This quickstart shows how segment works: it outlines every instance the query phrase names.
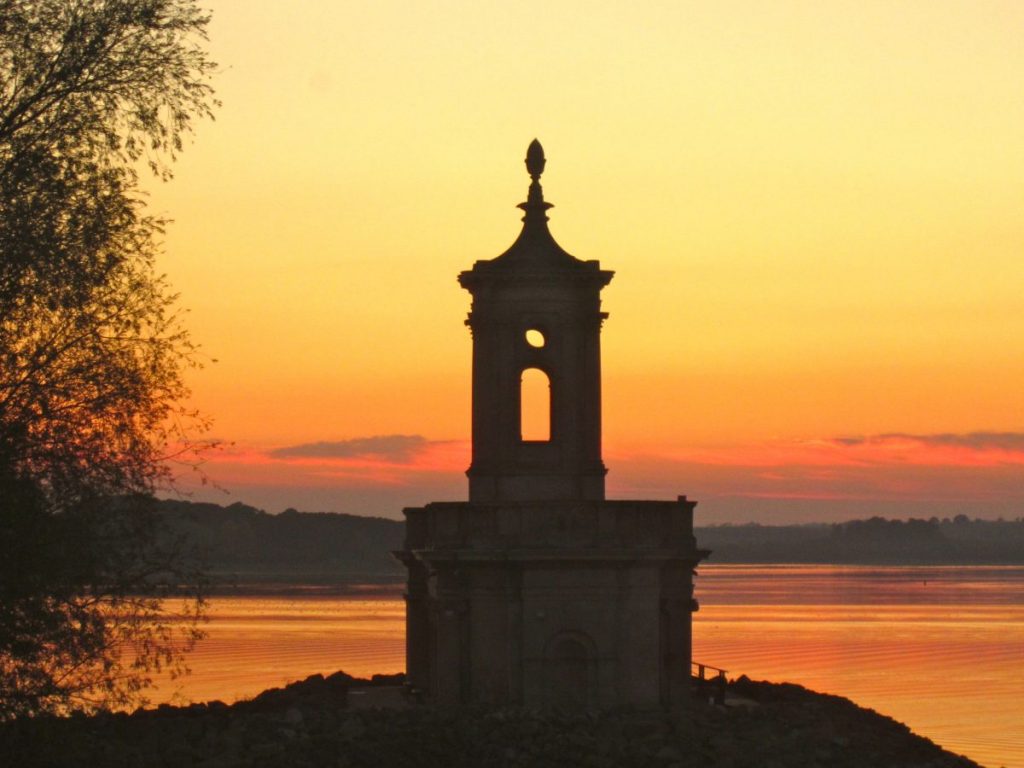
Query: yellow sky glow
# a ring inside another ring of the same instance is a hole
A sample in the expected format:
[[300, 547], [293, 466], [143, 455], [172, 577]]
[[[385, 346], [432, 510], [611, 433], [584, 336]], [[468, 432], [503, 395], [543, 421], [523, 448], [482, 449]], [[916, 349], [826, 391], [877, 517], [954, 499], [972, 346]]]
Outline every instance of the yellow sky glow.
[[[617, 272], [603, 296], [610, 315], [603, 334], [605, 443], [608, 453], [665, 455], [712, 445], [745, 453], [768, 442], [893, 433], [1024, 432], [1024, 214], [1024, 6], [1018, 2], [842, 2], [442, 3], [221, 0], [213, 3], [210, 49], [224, 69], [216, 84], [224, 106], [183, 155], [172, 184], [152, 184], [152, 208], [173, 218], [162, 266], [182, 295], [195, 336], [218, 362], [192, 377], [196, 405], [216, 419], [215, 434], [255, 450], [376, 435], [417, 434], [434, 441], [466, 441], [469, 431], [469, 334], [462, 325], [470, 298], [454, 281], [459, 271], [502, 252], [516, 236], [528, 180], [521, 162], [529, 140], [539, 137], [550, 159], [543, 179], [554, 235], [568, 252]], [[258, 483], [235, 491], [258, 504]], [[341, 488], [329, 504], [351, 507]], [[1024, 500], [1020, 483], [1006, 499]]]

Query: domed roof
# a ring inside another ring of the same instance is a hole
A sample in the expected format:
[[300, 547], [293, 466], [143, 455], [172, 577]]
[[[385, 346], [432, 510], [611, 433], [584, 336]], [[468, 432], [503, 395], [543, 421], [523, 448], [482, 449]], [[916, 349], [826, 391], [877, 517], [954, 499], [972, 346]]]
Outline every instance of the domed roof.
[[460, 274], [460, 283], [468, 288], [475, 279], [486, 274], [500, 274], [505, 275], [522, 273], [537, 276], [544, 274], [562, 274], [580, 272], [601, 276], [601, 284], [607, 284], [613, 273], [601, 271], [597, 261], [583, 261], [571, 255], [556, 242], [549, 229], [547, 211], [554, 206], [544, 200], [540, 179], [546, 163], [543, 147], [535, 138], [528, 147], [526, 158], [526, 166], [531, 179], [527, 201], [516, 206], [524, 211], [522, 230], [513, 244], [499, 256], [490, 260], [480, 260], [475, 263], [473, 269]]

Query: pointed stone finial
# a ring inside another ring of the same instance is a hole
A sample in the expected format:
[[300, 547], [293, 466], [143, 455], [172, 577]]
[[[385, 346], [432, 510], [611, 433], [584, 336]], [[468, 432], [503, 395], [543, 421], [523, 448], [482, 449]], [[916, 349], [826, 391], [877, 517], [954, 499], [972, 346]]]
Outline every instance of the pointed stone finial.
[[527, 151], [525, 162], [531, 181], [529, 188], [527, 202], [519, 205], [527, 214], [522, 221], [527, 222], [535, 221], [546, 222], [547, 218], [545, 211], [554, 206], [544, 201], [542, 188], [539, 179], [544, 170], [546, 160], [542, 146], [538, 140], [534, 139], [530, 144]]
[[543, 148], [539, 141], [535, 138], [530, 144], [528, 148], [525, 161], [528, 172], [533, 181], [537, 181], [543, 172], [546, 161], [544, 154]]

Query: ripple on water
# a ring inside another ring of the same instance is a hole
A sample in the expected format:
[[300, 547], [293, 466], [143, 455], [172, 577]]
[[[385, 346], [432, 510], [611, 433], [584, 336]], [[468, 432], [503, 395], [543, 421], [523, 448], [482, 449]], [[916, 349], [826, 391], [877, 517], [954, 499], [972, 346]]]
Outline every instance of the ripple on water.
[[[754, 678], [795, 682], [820, 691], [842, 695], [908, 724], [916, 732], [988, 766], [1024, 767], [1024, 609], [1024, 568], [880, 568], [811, 566], [703, 566], [696, 584], [701, 607], [694, 621], [694, 659]], [[400, 598], [374, 599], [325, 596], [312, 592], [298, 595], [213, 597], [208, 637], [188, 659], [194, 674], [181, 681], [165, 683], [154, 700], [167, 700], [177, 691], [178, 700], [233, 700], [319, 672], [327, 674], [341, 669], [358, 677], [404, 670], [404, 604]]]

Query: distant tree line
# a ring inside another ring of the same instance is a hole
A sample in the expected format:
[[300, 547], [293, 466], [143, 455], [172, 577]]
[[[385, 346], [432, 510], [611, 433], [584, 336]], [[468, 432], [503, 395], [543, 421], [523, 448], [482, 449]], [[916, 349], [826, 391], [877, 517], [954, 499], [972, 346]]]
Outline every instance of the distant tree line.
[[[167, 499], [157, 505], [172, 531], [183, 537], [220, 579], [239, 583], [307, 580], [316, 583], [396, 582], [402, 580], [405, 570], [389, 554], [402, 547], [403, 525], [401, 521], [334, 513], [305, 513], [290, 509], [275, 515], [237, 502], [228, 507]], [[710, 563], [959, 564], [1024, 564], [1024, 518], [1011, 521], [972, 520], [961, 514], [953, 519], [890, 520], [878, 517], [835, 524], [784, 525], [727, 525], [696, 528], [699, 545], [713, 550]]]
[[714, 551], [709, 562], [884, 564], [1024, 564], [1024, 517], [1012, 521], [972, 519], [963, 514], [952, 518], [893, 520], [877, 517], [834, 524], [767, 526], [755, 524], [698, 528], [696, 534], [699, 544]]
[[404, 530], [402, 522], [380, 518], [332, 513], [303, 513], [290, 508], [279, 514], [271, 514], [241, 503], [224, 506], [165, 499], [158, 503], [158, 508], [173, 535], [181, 537], [213, 576], [222, 582], [243, 584], [258, 581], [307, 579], [329, 583], [396, 581], [402, 578], [405, 570], [389, 553], [402, 548]]

